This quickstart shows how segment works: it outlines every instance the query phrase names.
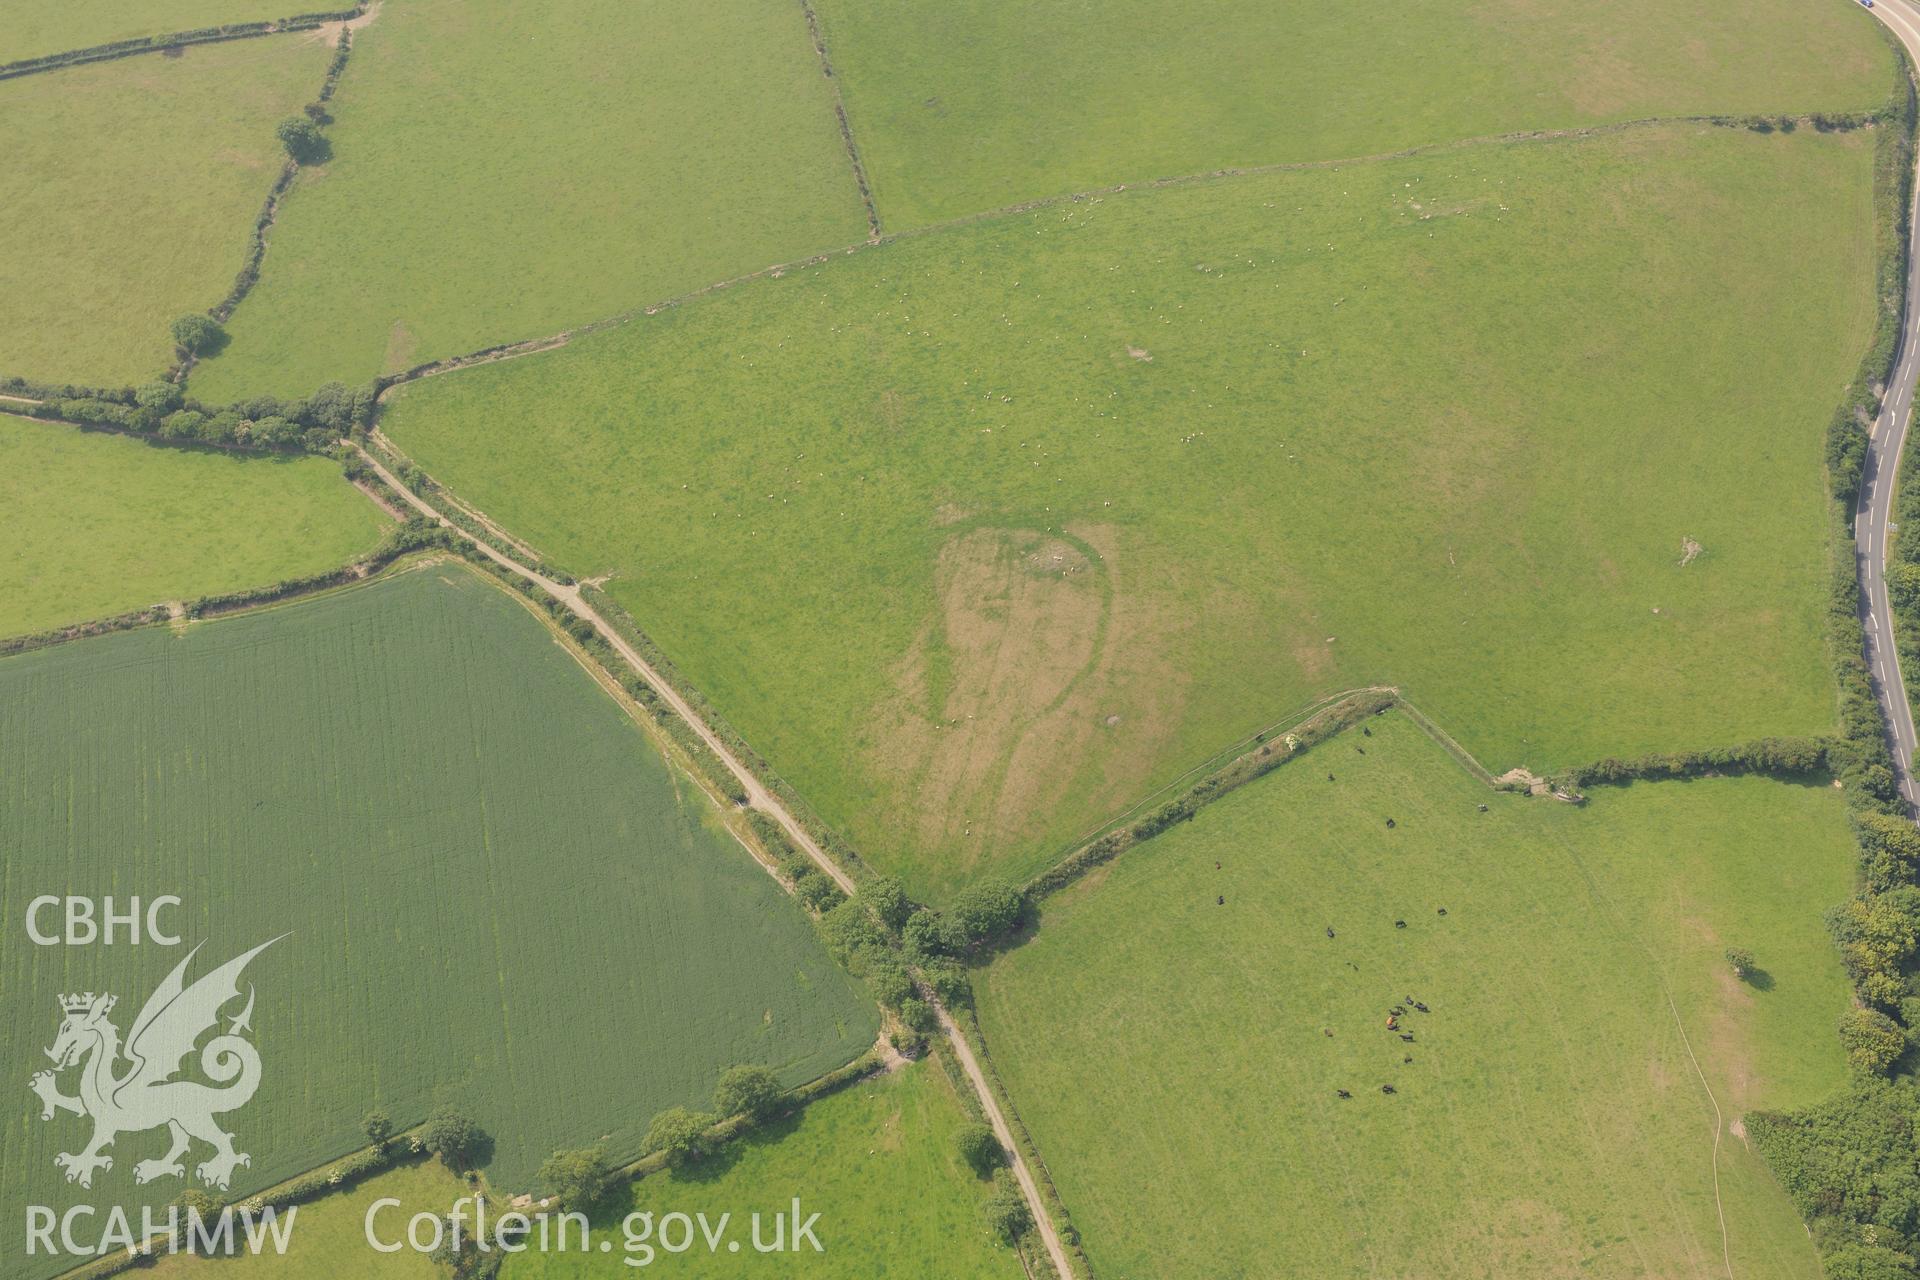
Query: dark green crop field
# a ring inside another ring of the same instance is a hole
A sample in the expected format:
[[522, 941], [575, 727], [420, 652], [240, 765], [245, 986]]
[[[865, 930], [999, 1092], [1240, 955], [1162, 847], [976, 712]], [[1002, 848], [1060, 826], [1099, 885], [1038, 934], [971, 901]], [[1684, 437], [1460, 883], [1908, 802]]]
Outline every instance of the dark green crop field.
[[[840, 1065], [872, 1044], [877, 1020], [777, 886], [719, 826], [708, 800], [679, 775], [519, 602], [452, 563], [241, 618], [74, 643], [0, 662], [0, 919], [22, 921], [33, 896], [180, 895], [180, 933], [203, 946], [196, 974], [276, 937], [245, 975], [257, 991], [253, 1037], [264, 1065], [258, 1097], [226, 1121], [252, 1159], [230, 1190], [242, 1195], [359, 1146], [359, 1118], [376, 1105], [407, 1125], [441, 1101], [464, 1107], [496, 1138], [488, 1176], [497, 1188], [525, 1187], [548, 1152], [597, 1140], [630, 1159], [652, 1113], [669, 1104], [702, 1104], [725, 1065], [764, 1062], [793, 1084]], [[8, 1020], [0, 1035], [0, 1064], [24, 1088], [59, 1029], [61, 993], [112, 990], [121, 1033], [185, 947], [32, 946], [17, 938], [0, 973]], [[69, 1203], [54, 1154], [79, 1150], [90, 1130], [77, 1116], [42, 1122], [23, 1100], [20, 1118], [0, 1135], [0, 1195], [9, 1205]], [[97, 1203], [165, 1203], [185, 1185], [170, 1178], [136, 1189], [133, 1166], [165, 1151], [165, 1132], [122, 1134], [90, 1191]], [[17, 1219], [5, 1247], [20, 1256]]]

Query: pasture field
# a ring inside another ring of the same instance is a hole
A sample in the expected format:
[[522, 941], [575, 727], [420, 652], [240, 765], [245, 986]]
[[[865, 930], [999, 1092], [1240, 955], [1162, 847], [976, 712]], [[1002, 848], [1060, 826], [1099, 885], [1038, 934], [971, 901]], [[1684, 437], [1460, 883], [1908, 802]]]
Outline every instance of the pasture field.
[[458, 1198], [472, 1195], [471, 1189], [439, 1161], [430, 1159], [390, 1170], [341, 1193], [328, 1195], [299, 1206], [286, 1254], [205, 1258], [182, 1255], [167, 1256], [145, 1274], [157, 1280], [334, 1280], [347, 1275], [357, 1280], [444, 1280], [445, 1272], [432, 1261], [409, 1249], [387, 1255], [366, 1247], [365, 1217], [375, 1200], [389, 1197], [402, 1201], [400, 1207], [385, 1209], [378, 1221], [384, 1233], [389, 1223], [403, 1224], [419, 1211], [445, 1214]]
[[256, 457], [153, 446], [135, 439], [0, 415], [0, 558], [0, 636], [15, 636], [176, 600], [258, 586], [333, 569], [374, 547], [391, 522], [342, 479], [338, 465], [316, 457]]
[[1051, 207], [911, 238], [733, 289], [537, 355], [409, 384], [389, 396], [383, 428], [443, 481], [579, 576], [597, 575], [739, 732], [873, 861], [933, 898], [986, 871], [1018, 877], [1042, 867], [1103, 818], [1319, 695], [1366, 684], [1397, 684], [1498, 772], [1829, 728], [1834, 698], [1821, 635], [1828, 558], [1821, 434], [1867, 340], [1872, 322], [1871, 135], [1663, 126], [1165, 188]]
[[1094, 6], [970, 0], [819, 0], [821, 21], [883, 221], [895, 231], [1066, 192], [1222, 168], [1364, 156], [1463, 138], [1654, 117], [1870, 109], [1883, 101], [1890, 54], [1869, 16], [1848, 5], [1772, 0], [1736, 7], [1674, 5], [1651, 0], [1594, 5], [1571, 0], [1485, 0], [1371, 10], [1293, 0], [1213, 0], [1170, 8], [1143, 0], [1113, 0]]
[[[42, 56], [117, 42], [126, 39], [185, 31], [226, 24], [270, 20], [289, 16], [300, 8], [298, 0], [290, 8], [287, 0], [172, 0], [125, 3], [120, 0], [8, 0], [5, 28], [0, 28], [0, 63]], [[313, 12], [331, 7], [323, 3], [308, 7]], [[333, 7], [350, 8], [350, 1]]]
[[[184, 629], [142, 629], [0, 661], [0, 917], [22, 921], [32, 896], [180, 895], [179, 933], [205, 948], [196, 973], [277, 937], [245, 974], [259, 996], [250, 1026], [265, 1068], [258, 1095], [229, 1121], [252, 1160], [230, 1189], [243, 1195], [360, 1146], [360, 1117], [378, 1105], [405, 1127], [442, 1103], [465, 1108], [495, 1139], [488, 1180], [502, 1191], [526, 1187], [549, 1152], [602, 1139], [617, 1158], [635, 1156], [650, 1116], [667, 1105], [704, 1103], [727, 1064], [761, 1062], [794, 1085], [864, 1052], [877, 1032], [877, 1014], [826, 955], [804, 917], [726, 832], [706, 796], [675, 770], [519, 601], [457, 562], [443, 562], [307, 601]], [[57, 1033], [61, 992], [113, 991], [122, 1033], [186, 947], [12, 947], [0, 985], [13, 1016], [0, 1034], [0, 1064], [25, 1082]], [[69, 1115], [44, 1123], [25, 1112], [0, 1138], [0, 1198], [11, 1205], [72, 1203], [53, 1158], [84, 1143], [86, 1123]], [[164, 1149], [164, 1134], [125, 1134], [87, 1195], [100, 1204], [164, 1203], [181, 1189], [173, 1178], [136, 1188], [132, 1165]]]
[[[1405, 718], [1388, 714], [1235, 793], [1044, 904], [1037, 934], [975, 975], [985, 1040], [1103, 1276], [1677, 1276], [1818, 1277], [1820, 1264], [1792, 1205], [1733, 1125], [1745, 1110], [1801, 1105], [1843, 1086], [1847, 1072], [1832, 1030], [1850, 995], [1820, 914], [1851, 891], [1853, 854], [1837, 792], [1750, 778], [1596, 791], [1584, 809], [1488, 791]], [[1722, 950], [1750, 946], [1766, 975], [1751, 987], [1732, 978]], [[1383, 1025], [1395, 1005], [1412, 1044]], [[1715, 1101], [1727, 1122], [1715, 1157]], [[1725, 1205], [1725, 1262], [1715, 1196]]]
[[327, 380], [358, 382], [420, 363], [590, 322], [777, 262], [859, 241], [866, 220], [800, 6], [753, 0], [673, 0], [638, 11], [624, 0], [569, 0], [533, 7], [502, 0], [413, 0], [389, 5], [359, 34], [333, 103], [332, 161], [303, 172], [276, 225], [259, 284], [233, 317], [229, 350], [194, 371], [194, 392], [215, 401], [265, 393], [303, 395]]
[[225, 295], [245, 260], [249, 231], [285, 160], [274, 126], [312, 98], [320, 86], [331, 51], [307, 34], [189, 47], [177, 57], [150, 55], [30, 75], [0, 83], [0, 150], [12, 172], [33, 178], [12, 182], [0, 213], [0, 374], [56, 383], [119, 385], [155, 378], [174, 361], [168, 326], [179, 314], [211, 307]]
[[[890, 1075], [871, 1078], [728, 1146], [703, 1167], [652, 1175], [617, 1193], [593, 1220], [596, 1237], [609, 1236], [616, 1242], [612, 1255], [551, 1252], [522, 1254], [502, 1268], [502, 1280], [601, 1280], [647, 1273], [625, 1264], [620, 1223], [632, 1212], [706, 1214], [710, 1223], [729, 1212], [740, 1252], [709, 1254], [702, 1244], [681, 1254], [657, 1253], [651, 1268], [701, 1280], [772, 1274], [804, 1280], [1017, 1280], [1024, 1273], [1013, 1251], [991, 1242], [982, 1215], [986, 1186], [958, 1155], [954, 1136], [966, 1119], [938, 1063], [921, 1062]], [[773, 1215], [799, 1195], [804, 1217], [819, 1212], [815, 1233], [824, 1250], [761, 1256], [751, 1249], [750, 1214], [763, 1214], [763, 1239], [771, 1238]]]

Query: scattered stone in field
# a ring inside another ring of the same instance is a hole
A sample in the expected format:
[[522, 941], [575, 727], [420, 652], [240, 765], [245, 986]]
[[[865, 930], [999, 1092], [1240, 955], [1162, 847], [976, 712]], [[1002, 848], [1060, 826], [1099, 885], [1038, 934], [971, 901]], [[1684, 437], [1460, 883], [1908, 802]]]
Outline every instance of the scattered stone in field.
[[1682, 554], [1678, 563], [1680, 567], [1685, 567], [1701, 554], [1703, 547], [1698, 541], [1690, 537], [1684, 537], [1682, 544]]

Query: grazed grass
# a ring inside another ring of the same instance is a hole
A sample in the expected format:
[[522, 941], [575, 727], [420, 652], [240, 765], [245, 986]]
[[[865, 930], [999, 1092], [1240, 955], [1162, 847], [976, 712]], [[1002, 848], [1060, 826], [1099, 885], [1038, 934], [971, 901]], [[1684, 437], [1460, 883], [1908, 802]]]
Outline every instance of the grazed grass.
[[[1489, 792], [1401, 716], [1387, 715], [1228, 797], [1046, 904], [1036, 936], [977, 975], [985, 1037], [1102, 1275], [1723, 1276], [1711, 1151], [1715, 1115], [1677, 1030], [1663, 982], [1725, 1117], [1822, 1098], [1846, 1078], [1832, 1026], [1849, 995], [1819, 913], [1850, 890], [1852, 861], [1840, 797], [1829, 789], [1743, 778], [1597, 792], [1585, 809]], [[1820, 1268], [1791, 1204], [1740, 1138], [1726, 1132], [1718, 1163], [1734, 1275], [1816, 1277]], [[1721, 954], [1727, 945], [1750, 946], [1768, 975], [1760, 988], [1733, 981]], [[1410, 1044], [1382, 1025], [1397, 1004]]]
[[[800, 912], [721, 827], [708, 800], [655, 754], [642, 734], [516, 599], [454, 562], [319, 598], [173, 632], [155, 628], [40, 650], [0, 662], [0, 916], [22, 921], [34, 895], [181, 895], [177, 924], [205, 967], [284, 934], [246, 973], [259, 993], [251, 1024], [264, 1068], [258, 1095], [228, 1122], [253, 1160], [230, 1189], [242, 1196], [360, 1146], [360, 1117], [377, 1105], [406, 1127], [443, 1101], [463, 1107], [496, 1139], [488, 1180], [506, 1193], [527, 1187], [551, 1150], [603, 1141], [617, 1159], [637, 1157], [649, 1117], [668, 1104], [703, 1104], [727, 1064], [760, 1061], [791, 1086], [864, 1052], [877, 1032], [875, 1012], [829, 959]], [[0, 975], [13, 1016], [0, 1033], [0, 1059], [26, 1068], [56, 1036], [60, 992], [114, 991], [123, 1033], [182, 948], [11, 947]], [[80, 1147], [86, 1122], [64, 1114], [47, 1123], [24, 1111], [0, 1136], [0, 1195], [9, 1205], [73, 1203], [53, 1156]], [[182, 1189], [176, 1178], [134, 1186], [135, 1162], [161, 1153], [164, 1134], [127, 1133], [88, 1193], [101, 1205], [163, 1204]], [[24, 1263], [33, 1280], [62, 1266], [43, 1254]], [[19, 1218], [4, 1245], [24, 1257]]]
[[[385, 429], [442, 479], [578, 575], [614, 574], [609, 588], [739, 731], [876, 862], [935, 897], [984, 870], [1022, 875], [1155, 785], [1327, 691], [1398, 684], [1497, 771], [1827, 728], [1833, 712], [1820, 628], [1826, 557], [1820, 433], [1868, 335], [1872, 310], [1871, 135], [1772, 135], [1687, 125], [1238, 179], [1065, 205], [912, 238], [709, 297], [550, 353], [427, 380], [391, 396]], [[1706, 549], [1682, 568], [1684, 539]]]
[[1177, 6], [1122, 0], [1085, 5], [969, 0], [821, 0], [818, 8], [884, 221], [899, 229], [1061, 192], [1225, 167], [1365, 155], [1469, 137], [1660, 116], [1874, 108], [1883, 98], [1890, 57], [1870, 18], [1847, 5], [1771, 0], [1727, 8], [1635, 0], [1596, 5], [1573, 0], [1480, 0], [1376, 9], [1288, 0], [1210, 0]]
[[[288, 16], [301, 8], [300, 0], [153, 0], [131, 3], [120, 0], [9, 0], [4, 28], [0, 28], [0, 63], [107, 44], [129, 39], [235, 23], [269, 20]], [[351, 7], [347, 0], [335, 6], [323, 1], [305, 6], [309, 11]]]
[[0, 373], [56, 383], [124, 384], [156, 377], [173, 362], [168, 325], [178, 314], [210, 308], [224, 296], [245, 259], [248, 231], [285, 158], [273, 127], [315, 95], [331, 53], [320, 41], [295, 34], [188, 48], [177, 57], [143, 56], [0, 81], [0, 150], [15, 178], [0, 211]]
[[0, 415], [0, 570], [0, 636], [13, 636], [112, 615], [159, 603], [258, 586], [333, 569], [375, 546], [391, 522], [343, 480], [336, 464], [317, 458], [257, 458], [156, 447], [132, 439]]
[[406, 1220], [421, 1212], [445, 1215], [457, 1199], [473, 1194], [469, 1187], [437, 1160], [427, 1160], [381, 1174], [340, 1194], [326, 1196], [298, 1207], [286, 1253], [209, 1258], [178, 1255], [165, 1257], [148, 1273], [157, 1280], [202, 1280], [203, 1276], [230, 1280], [334, 1280], [347, 1275], [359, 1280], [433, 1280], [446, 1274], [433, 1261], [412, 1249], [386, 1254], [367, 1247], [365, 1218], [377, 1199], [393, 1198], [401, 1204], [384, 1208], [376, 1219], [383, 1242], [403, 1236]]
[[[651, 1212], [656, 1226], [667, 1213], [706, 1214], [710, 1224], [731, 1213], [730, 1235], [742, 1248], [711, 1255], [699, 1241], [689, 1253], [654, 1252], [652, 1267], [702, 1279], [773, 1274], [811, 1279], [984, 1280], [1023, 1274], [1013, 1253], [989, 1240], [982, 1214], [985, 1187], [959, 1156], [954, 1137], [965, 1118], [939, 1065], [928, 1062], [859, 1084], [743, 1140], [705, 1167], [647, 1177], [595, 1216], [596, 1230], [615, 1239], [612, 1255], [529, 1251], [502, 1269], [503, 1280], [591, 1280], [633, 1274], [619, 1224], [626, 1214]], [[765, 1242], [773, 1240], [773, 1216], [788, 1211], [795, 1196], [803, 1204], [802, 1218], [820, 1213], [814, 1232], [823, 1248], [763, 1256], [752, 1249], [750, 1215], [761, 1214]]]
[[275, 227], [261, 282], [232, 320], [232, 347], [194, 372], [195, 391], [216, 401], [259, 393], [304, 394], [328, 379], [356, 382], [432, 359], [561, 330], [778, 261], [859, 240], [866, 222], [799, 6], [751, 0], [680, 0], [639, 9], [623, 0], [569, 0], [533, 7], [496, 0], [412, 0], [391, 5], [360, 34], [334, 102], [333, 160], [302, 175]]

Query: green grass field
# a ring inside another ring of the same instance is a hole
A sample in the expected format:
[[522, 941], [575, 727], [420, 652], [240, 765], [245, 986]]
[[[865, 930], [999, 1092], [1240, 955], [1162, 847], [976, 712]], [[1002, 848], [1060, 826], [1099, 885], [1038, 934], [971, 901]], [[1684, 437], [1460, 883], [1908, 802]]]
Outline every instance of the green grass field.
[[252, 587], [333, 569], [374, 547], [391, 522], [342, 479], [337, 465], [318, 458], [260, 458], [152, 446], [129, 438], [0, 414], [0, 508], [9, 513], [0, 526], [0, 636], [13, 636], [133, 610], [157, 603]]
[[1867, 340], [1872, 316], [1871, 137], [1663, 127], [1173, 188], [1050, 208], [916, 238], [741, 287], [544, 354], [410, 384], [390, 397], [384, 428], [432, 473], [579, 575], [615, 574], [609, 588], [752, 744], [873, 861], [935, 897], [982, 870], [1024, 875], [1155, 786], [1321, 694], [1366, 684], [1397, 683], [1497, 770], [1826, 729], [1834, 713], [1820, 624], [1827, 562], [1820, 433]]
[[1869, 109], [1883, 101], [1890, 55], [1871, 18], [1846, 4], [1769, 0], [1725, 9], [1637, 0], [1595, 6], [1571, 0], [1508, 0], [1370, 9], [1321, 3], [1221, 0], [1171, 7], [1140, 0], [1104, 0], [1098, 5], [1009, 4], [988, 0], [820, 0], [821, 19], [884, 223], [895, 230], [1065, 192], [1222, 168], [1368, 155], [1461, 138], [1661, 116]]
[[[289, 15], [300, 7], [297, 3], [290, 8], [286, 0], [174, 0], [128, 3], [124, 0], [11, 0], [7, 7], [7, 24], [0, 32], [0, 63], [117, 42], [125, 39], [199, 29], [217, 25], [277, 19]], [[347, 2], [334, 7], [324, 3], [308, 7], [314, 10], [351, 7]]]
[[[1386, 715], [1236, 793], [1045, 904], [1036, 936], [976, 976], [986, 1041], [1103, 1276], [1722, 1276], [1724, 1263], [1715, 1201], [1714, 1113], [1687, 1046], [1729, 1123], [1750, 1108], [1798, 1106], [1842, 1086], [1846, 1074], [1832, 1026], [1850, 997], [1820, 914], [1850, 890], [1852, 856], [1841, 797], [1829, 788], [1740, 779], [1598, 791], [1584, 809], [1488, 791], [1402, 716]], [[1716, 1160], [1733, 1275], [1818, 1277], [1815, 1253], [1790, 1202], [1731, 1127]], [[1766, 976], [1753, 987], [1734, 980], [1721, 952], [1750, 946]], [[1411, 1045], [1383, 1025], [1398, 1004]]]
[[214, 401], [267, 392], [301, 396], [328, 379], [356, 382], [429, 360], [558, 331], [795, 257], [852, 243], [865, 235], [865, 219], [799, 6], [755, 0], [681, 0], [640, 10], [620, 0], [569, 0], [533, 8], [500, 0], [414, 0], [390, 5], [360, 34], [334, 101], [333, 161], [303, 175], [276, 226], [260, 284], [234, 316], [230, 349], [194, 372], [195, 393]]
[[318, 39], [300, 34], [189, 48], [178, 57], [143, 56], [0, 81], [0, 150], [13, 172], [34, 177], [13, 183], [0, 210], [0, 359], [0, 374], [56, 383], [119, 385], [155, 378], [174, 360], [168, 324], [181, 313], [210, 308], [225, 295], [245, 259], [250, 228], [285, 159], [273, 127], [314, 97], [331, 53]]
[[[982, 1216], [985, 1188], [956, 1152], [954, 1135], [966, 1118], [937, 1063], [924, 1062], [829, 1097], [731, 1147], [709, 1167], [649, 1176], [595, 1217], [595, 1234], [610, 1233], [616, 1244], [612, 1255], [530, 1251], [503, 1267], [501, 1280], [591, 1280], [646, 1273], [626, 1264], [620, 1223], [631, 1212], [706, 1214], [710, 1223], [730, 1212], [741, 1251], [710, 1254], [702, 1243], [679, 1255], [660, 1251], [650, 1269], [703, 1280], [772, 1274], [816, 1280], [984, 1280], [1023, 1274], [1014, 1253], [990, 1241]], [[802, 1199], [803, 1215], [821, 1214], [815, 1231], [823, 1250], [762, 1256], [751, 1250], [750, 1214], [763, 1214], [763, 1240], [770, 1238], [774, 1212], [787, 1209], [795, 1195]]]
[[419, 1212], [446, 1214], [455, 1201], [473, 1192], [439, 1160], [427, 1160], [386, 1172], [348, 1190], [298, 1206], [286, 1254], [245, 1255], [212, 1259], [181, 1255], [167, 1256], [148, 1273], [156, 1280], [197, 1280], [211, 1276], [226, 1280], [337, 1280], [346, 1275], [358, 1280], [444, 1280], [445, 1271], [413, 1250], [382, 1254], [366, 1245], [365, 1216], [378, 1198], [400, 1199], [401, 1206], [384, 1210], [377, 1220], [386, 1241], [388, 1225], [397, 1223], [402, 1232], [407, 1219]]
[[[0, 916], [19, 922], [36, 895], [182, 895], [181, 933], [207, 948], [196, 972], [285, 933], [246, 973], [259, 995], [251, 1026], [266, 1070], [258, 1097], [227, 1121], [253, 1159], [231, 1190], [250, 1192], [360, 1145], [359, 1119], [375, 1105], [409, 1125], [441, 1101], [465, 1107], [497, 1140], [488, 1179], [503, 1191], [527, 1186], [547, 1153], [603, 1138], [616, 1156], [636, 1155], [649, 1117], [665, 1105], [704, 1102], [725, 1065], [760, 1061], [794, 1084], [846, 1062], [873, 1043], [877, 1014], [827, 957], [801, 913], [719, 825], [716, 812], [516, 599], [455, 562], [240, 618], [77, 642], [0, 661]], [[0, 1059], [24, 1085], [59, 1029], [61, 992], [115, 991], [121, 1032], [185, 949], [23, 945], [10, 950], [0, 980], [11, 1018], [0, 1035]], [[43, 1124], [23, 1107], [0, 1138], [0, 1198], [10, 1204], [72, 1204], [53, 1157], [81, 1146], [88, 1129], [71, 1115]], [[126, 1134], [88, 1195], [98, 1204], [165, 1202], [181, 1189], [173, 1178], [135, 1188], [132, 1165], [164, 1150], [164, 1134]]]
[[[858, 1083], [729, 1146], [702, 1165], [681, 1173], [661, 1173], [615, 1191], [592, 1218], [590, 1246], [605, 1238], [615, 1245], [610, 1255], [536, 1248], [505, 1263], [502, 1280], [587, 1280], [660, 1271], [700, 1279], [776, 1273], [805, 1280], [981, 1280], [1022, 1275], [1014, 1253], [990, 1242], [981, 1217], [985, 1186], [958, 1157], [953, 1136], [966, 1117], [938, 1064], [925, 1062]], [[378, 1254], [365, 1246], [364, 1219], [377, 1198], [398, 1197], [403, 1207], [384, 1210], [376, 1221], [382, 1240], [397, 1238], [407, 1217], [423, 1208], [442, 1212], [467, 1190], [436, 1161], [381, 1175], [339, 1195], [301, 1206], [287, 1254], [226, 1260], [170, 1259], [153, 1273], [165, 1280], [232, 1274], [239, 1280], [331, 1280], [338, 1276], [428, 1280], [442, 1272], [413, 1252]], [[689, 1252], [671, 1253], [658, 1248], [645, 1268], [639, 1243], [628, 1254], [625, 1222], [634, 1213], [652, 1213], [656, 1222], [673, 1213], [705, 1214], [710, 1225], [731, 1214], [729, 1236], [742, 1242], [742, 1250], [711, 1255], [699, 1240]], [[751, 1250], [751, 1215], [763, 1215], [763, 1240], [771, 1239], [774, 1210], [788, 1211], [796, 1195], [804, 1205], [803, 1218], [820, 1213], [814, 1232], [823, 1248], [763, 1257]]]

